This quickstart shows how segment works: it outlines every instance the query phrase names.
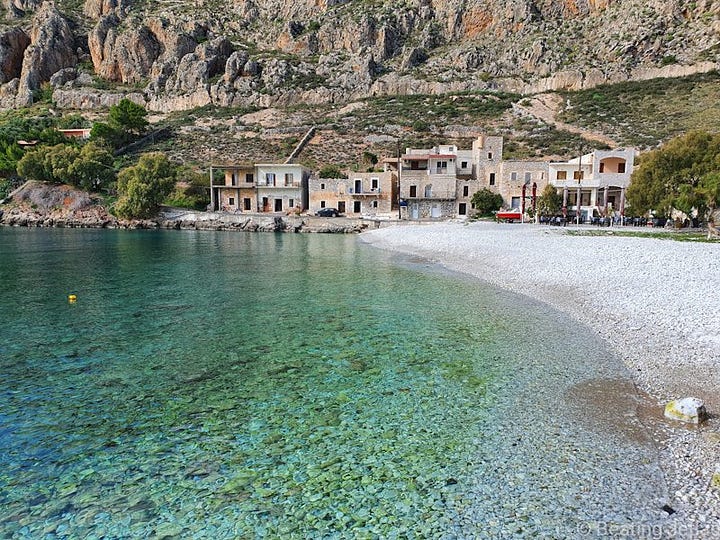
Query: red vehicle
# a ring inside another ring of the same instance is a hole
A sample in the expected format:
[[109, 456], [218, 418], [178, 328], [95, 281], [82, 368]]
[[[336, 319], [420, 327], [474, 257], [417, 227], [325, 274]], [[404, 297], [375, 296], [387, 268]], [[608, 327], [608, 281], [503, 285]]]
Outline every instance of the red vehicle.
[[504, 221], [510, 223], [516, 221], [514, 220], [522, 221], [522, 215], [520, 209], [512, 209], [508, 210], [500, 210], [496, 212], [496, 220], [500, 221]]

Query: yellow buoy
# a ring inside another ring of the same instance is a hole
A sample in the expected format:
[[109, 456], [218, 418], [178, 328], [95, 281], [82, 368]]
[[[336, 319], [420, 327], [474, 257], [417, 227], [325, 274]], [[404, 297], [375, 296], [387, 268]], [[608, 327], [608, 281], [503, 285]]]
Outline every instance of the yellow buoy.
[[72, 294], [68, 295], [68, 302], [70, 303], [74, 303], [77, 301], [77, 297], [75, 294]]

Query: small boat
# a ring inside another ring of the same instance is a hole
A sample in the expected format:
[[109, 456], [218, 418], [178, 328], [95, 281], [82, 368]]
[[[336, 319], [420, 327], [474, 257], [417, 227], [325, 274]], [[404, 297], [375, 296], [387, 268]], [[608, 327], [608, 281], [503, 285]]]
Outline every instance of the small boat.
[[512, 222], [516, 220], [522, 221], [522, 215], [520, 209], [512, 209], [508, 210], [500, 210], [496, 212], [495, 216], [498, 221]]

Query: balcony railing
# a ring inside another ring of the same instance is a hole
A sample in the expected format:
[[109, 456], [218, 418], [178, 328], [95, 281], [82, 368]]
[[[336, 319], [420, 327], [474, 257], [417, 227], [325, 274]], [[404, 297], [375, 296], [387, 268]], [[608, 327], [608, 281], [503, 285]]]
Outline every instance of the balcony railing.
[[381, 188], [372, 188], [366, 191], [362, 189], [356, 190], [353, 188], [349, 188], [348, 193], [355, 196], [365, 196], [369, 197], [374, 196], [378, 196], [381, 192]]
[[259, 181], [257, 184], [258, 187], [286, 188], [300, 188], [302, 184], [298, 181], [290, 182], [286, 183], [280, 179], [275, 181]]
[[456, 191], [437, 191], [433, 190], [431, 193], [423, 192], [417, 193], [412, 195], [408, 192], [401, 193], [401, 198], [405, 199], [414, 200], [454, 200], [457, 196]]

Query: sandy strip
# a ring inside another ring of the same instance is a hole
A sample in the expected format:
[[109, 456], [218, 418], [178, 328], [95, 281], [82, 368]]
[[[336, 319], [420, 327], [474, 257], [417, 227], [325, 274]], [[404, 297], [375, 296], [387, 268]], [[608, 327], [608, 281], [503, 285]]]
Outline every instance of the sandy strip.
[[[499, 287], [529, 296], [567, 313], [599, 334], [621, 356], [640, 389], [651, 395], [658, 405], [645, 420], [660, 449], [661, 464], [665, 470], [672, 506], [678, 513], [678, 522], [690, 533], [681, 537], [717, 538], [720, 533], [720, 489], [709, 487], [712, 475], [720, 463], [720, 244], [681, 242], [648, 238], [597, 236], [570, 236], [567, 229], [532, 225], [481, 223], [444, 223], [384, 228], [363, 233], [361, 239], [378, 247], [423, 257], [456, 271], [467, 273]], [[678, 425], [662, 420], [662, 408], [667, 400], [688, 396], [703, 398], [713, 418], [698, 429]]]

